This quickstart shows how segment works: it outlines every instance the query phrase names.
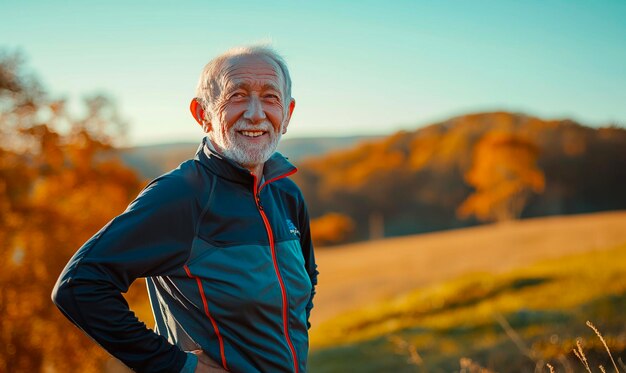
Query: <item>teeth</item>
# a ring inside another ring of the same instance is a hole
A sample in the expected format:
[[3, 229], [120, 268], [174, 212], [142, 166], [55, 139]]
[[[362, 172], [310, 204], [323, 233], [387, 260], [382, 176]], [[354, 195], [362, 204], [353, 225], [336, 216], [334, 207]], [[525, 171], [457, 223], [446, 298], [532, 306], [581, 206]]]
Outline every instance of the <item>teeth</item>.
[[241, 131], [242, 134], [249, 137], [256, 137], [260, 136], [264, 134], [264, 132], [260, 131]]

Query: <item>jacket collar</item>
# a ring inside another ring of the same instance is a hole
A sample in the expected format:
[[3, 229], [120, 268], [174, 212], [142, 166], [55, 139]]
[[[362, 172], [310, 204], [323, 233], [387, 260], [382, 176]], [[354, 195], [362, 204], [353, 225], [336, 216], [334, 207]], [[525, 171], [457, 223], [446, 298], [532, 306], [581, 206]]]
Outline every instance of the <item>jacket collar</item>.
[[[207, 137], [204, 137], [196, 152], [194, 159], [198, 161], [204, 166], [217, 175], [224, 178], [235, 182], [253, 185], [254, 178], [250, 171], [242, 167], [233, 161], [223, 156], [216, 151]], [[264, 183], [261, 187], [274, 181], [292, 174], [296, 172], [297, 168], [292, 164], [279, 152], [275, 152], [265, 163], [263, 173]]]

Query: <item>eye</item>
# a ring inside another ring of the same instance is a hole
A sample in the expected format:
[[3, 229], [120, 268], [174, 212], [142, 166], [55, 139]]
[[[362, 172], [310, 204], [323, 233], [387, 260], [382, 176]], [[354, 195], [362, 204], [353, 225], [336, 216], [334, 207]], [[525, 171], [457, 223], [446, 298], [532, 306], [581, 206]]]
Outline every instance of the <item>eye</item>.
[[240, 91], [241, 92], [236, 92], [230, 95], [229, 98], [234, 98], [236, 99], [245, 97], [245, 93]]
[[280, 97], [278, 95], [271, 93], [267, 94], [265, 94], [264, 97], [266, 99], [276, 101], [280, 100]]

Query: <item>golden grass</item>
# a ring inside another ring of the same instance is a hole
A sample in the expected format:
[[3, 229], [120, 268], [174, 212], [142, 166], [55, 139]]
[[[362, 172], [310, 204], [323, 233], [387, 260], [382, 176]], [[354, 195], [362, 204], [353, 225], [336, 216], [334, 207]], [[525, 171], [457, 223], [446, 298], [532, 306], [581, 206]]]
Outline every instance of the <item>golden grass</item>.
[[541, 311], [566, 311], [605, 295], [626, 293], [626, 244], [612, 249], [573, 255], [556, 260], [549, 260], [503, 274], [489, 274], [481, 273], [466, 275], [440, 284], [428, 286], [396, 298], [338, 316], [312, 331], [313, 346], [317, 348], [366, 340], [411, 328], [442, 330], [456, 327], [492, 324], [496, 314], [514, 313], [522, 309]]
[[576, 344], [577, 348], [572, 350], [576, 356], [581, 362], [585, 368], [589, 373], [592, 373], [587, 360], [586, 356], [582, 347], [582, 343], [580, 339], [576, 340]]
[[[585, 324], [593, 330], [601, 341], [607, 352], [615, 369], [616, 372], [619, 372], [619, 370], [610, 350], [605, 340], [602, 335], [595, 326], [589, 321], [588, 320]], [[604, 369], [601, 365], [600, 367], [604, 372]]]
[[626, 242], [626, 211], [567, 216], [548, 217], [441, 232], [395, 238], [317, 250], [316, 255], [320, 273], [318, 289], [311, 321], [314, 330], [322, 323], [347, 311], [358, 309], [384, 300], [444, 281], [449, 281], [467, 273], [501, 273], [532, 264], [539, 260], [562, 257], [570, 254], [604, 250]]

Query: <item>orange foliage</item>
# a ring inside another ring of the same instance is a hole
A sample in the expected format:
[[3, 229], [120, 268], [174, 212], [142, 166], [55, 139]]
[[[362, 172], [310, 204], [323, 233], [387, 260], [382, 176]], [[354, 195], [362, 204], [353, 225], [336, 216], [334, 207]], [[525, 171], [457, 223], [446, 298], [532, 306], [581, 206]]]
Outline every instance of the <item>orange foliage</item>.
[[[383, 139], [369, 141], [354, 147], [303, 161], [294, 177], [304, 194], [313, 218], [335, 211], [351, 217], [356, 223], [354, 239], [369, 238], [368, 218], [373, 212], [385, 215], [385, 229], [388, 236], [454, 228], [476, 224], [476, 219], [466, 219], [472, 215], [488, 221], [546, 215], [579, 213], [626, 208], [626, 196], [622, 189], [626, 182], [626, 129], [617, 127], [590, 128], [570, 120], [546, 120], [522, 114], [494, 112], [470, 114], [456, 117], [409, 132], [401, 131]], [[510, 136], [509, 140], [497, 137]]]
[[[70, 256], [91, 236], [109, 220], [121, 212], [141, 188], [136, 174], [111, 155], [111, 145], [102, 134], [104, 124], [113, 125], [100, 110], [112, 110], [101, 102], [92, 102], [90, 117], [75, 121], [62, 111], [63, 104], [58, 101], [50, 103], [42, 92], [26, 84], [16, 69], [0, 59], [0, 98], [3, 102], [0, 113], [3, 142], [0, 148], [0, 372], [68, 371], [99, 372], [109, 356], [66, 320], [52, 303], [50, 297], [53, 285]], [[72, 130], [64, 134], [57, 132], [54, 128], [70, 122]]]
[[355, 226], [353, 220], [345, 215], [337, 213], [329, 213], [319, 218], [311, 220], [311, 233], [314, 244], [318, 246], [324, 246], [341, 243], [347, 240], [354, 230]]
[[474, 214], [481, 220], [495, 220], [500, 221], [518, 218], [531, 192], [539, 193], [543, 191], [545, 183], [544, 173], [536, 167], [539, 151], [538, 147], [529, 140], [519, 136], [506, 133], [489, 133], [477, 144], [474, 154], [472, 167], [466, 174], [466, 179], [468, 183], [476, 188], [476, 192], [469, 196], [458, 209], [459, 216], [464, 218]]

